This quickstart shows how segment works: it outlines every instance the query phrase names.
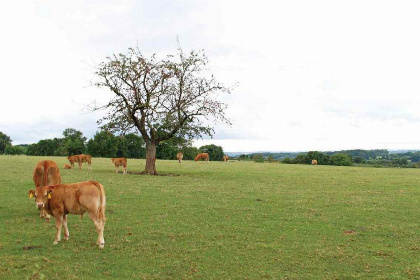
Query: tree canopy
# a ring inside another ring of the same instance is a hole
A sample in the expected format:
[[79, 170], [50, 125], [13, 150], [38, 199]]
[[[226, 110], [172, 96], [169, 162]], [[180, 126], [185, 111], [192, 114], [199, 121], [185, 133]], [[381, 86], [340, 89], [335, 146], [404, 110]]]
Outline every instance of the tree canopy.
[[0, 133], [0, 154], [3, 154], [7, 146], [12, 145], [12, 141], [10, 137], [5, 134], [1, 132]]
[[210, 124], [211, 120], [230, 122], [225, 116], [226, 104], [219, 100], [219, 93], [229, 93], [230, 89], [217, 82], [213, 75], [209, 75], [206, 67], [208, 60], [204, 51], [192, 51], [185, 54], [180, 47], [175, 55], [169, 55], [162, 59], [157, 59], [156, 54], [149, 57], [144, 56], [138, 48], [130, 48], [126, 54], [113, 55], [97, 66], [95, 74], [98, 79], [93, 84], [100, 88], [107, 88], [114, 94], [108, 103], [102, 106], [95, 106], [94, 110], [107, 110], [108, 114], [98, 122], [106, 129], [125, 133], [134, 129], [140, 132], [146, 145], [146, 162], [145, 173], [156, 174], [155, 161], [157, 144], [175, 137], [191, 139], [205, 135], [213, 135], [214, 131]]

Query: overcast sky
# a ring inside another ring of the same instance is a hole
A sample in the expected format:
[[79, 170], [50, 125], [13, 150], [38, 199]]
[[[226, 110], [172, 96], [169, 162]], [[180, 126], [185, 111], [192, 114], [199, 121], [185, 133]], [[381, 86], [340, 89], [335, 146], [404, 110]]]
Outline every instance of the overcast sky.
[[216, 134], [213, 139], [196, 141], [195, 145], [214, 143], [231, 152], [332, 150], [385, 148], [390, 149], [420, 149], [420, 2], [386, 1], [143, 1], [0, 1], [0, 74], [1, 80], [0, 99], [0, 131], [10, 136], [14, 144], [33, 143], [46, 138], [61, 137], [63, 129], [71, 127], [80, 130], [89, 138], [99, 129], [96, 123], [102, 113], [90, 113], [85, 106], [95, 100], [102, 101], [109, 99], [111, 95], [106, 91], [90, 87], [90, 80], [94, 78], [92, 66], [102, 61], [107, 56], [137, 45], [145, 53], [167, 54], [176, 51], [178, 37], [184, 50], [204, 49], [210, 60], [210, 68], [217, 78], [226, 85], [239, 84], [231, 95], [222, 99], [230, 104], [227, 114], [233, 122], [232, 128], [222, 124], [215, 124]]

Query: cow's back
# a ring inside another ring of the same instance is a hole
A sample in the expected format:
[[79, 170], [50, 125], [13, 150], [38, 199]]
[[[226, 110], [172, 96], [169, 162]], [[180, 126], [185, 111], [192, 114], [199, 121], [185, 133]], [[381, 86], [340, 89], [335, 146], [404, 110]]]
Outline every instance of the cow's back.
[[58, 184], [62, 183], [61, 182], [61, 177], [59, 169], [57, 165], [54, 161], [46, 160], [38, 163], [35, 168], [33, 176], [33, 180], [36, 187], [43, 186], [48, 186]]

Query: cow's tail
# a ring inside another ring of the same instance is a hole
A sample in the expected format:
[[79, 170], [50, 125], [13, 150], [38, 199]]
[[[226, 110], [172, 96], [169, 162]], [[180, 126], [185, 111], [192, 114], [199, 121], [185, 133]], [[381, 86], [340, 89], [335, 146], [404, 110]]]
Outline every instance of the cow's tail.
[[100, 193], [100, 206], [98, 210], [98, 214], [101, 221], [102, 219], [103, 223], [106, 221], [105, 214], [106, 198], [104, 188], [99, 182], [95, 181], [90, 181], [99, 189]]

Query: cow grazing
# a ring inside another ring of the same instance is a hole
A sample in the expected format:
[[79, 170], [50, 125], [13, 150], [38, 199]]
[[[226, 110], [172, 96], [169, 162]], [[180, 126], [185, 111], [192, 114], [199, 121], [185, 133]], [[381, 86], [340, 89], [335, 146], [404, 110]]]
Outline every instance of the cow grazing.
[[224, 155], [223, 157], [223, 161], [226, 162], [229, 160], [229, 156], [228, 155]]
[[176, 154], [178, 155], [176, 156], [179, 163], [182, 163], [183, 155], [184, 154], [180, 152]]
[[111, 158], [111, 160], [114, 164], [116, 169], [116, 173], [120, 172], [119, 171], [119, 167], [122, 166], [123, 166], [123, 174], [126, 174], [127, 172], [127, 159], [125, 158]]
[[[57, 165], [54, 161], [46, 160], [38, 163], [35, 167], [33, 175], [33, 179], [35, 186], [37, 189], [41, 187], [53, 185], [61, 183], [61, 177], [59, 169]], [[50, 220], [50, 216], [43, 210], [41, 210], [40, 215], [41, 218], [45, 218], [48, 223]]]
[[209, 154], [207, 153], [199, 153], [199, 155], [198, 153], [194, 159], [196, 161], [201, 161], [199, 160], [204, 159], [207, 163], [209, 160]]
[[95, 226], [98, 236], [97, 244], [99, 245], [99, 248], [104, 248], [104, 239], [103, 234], [105, 222], [105, 210], [106, 200], [104, 188], [101, 184], [95, 181], [88, 181], [71, 184], [60, 184], [56, 185], [39, 187], [34, 190], [27, 191], [30, 198], [35, 197], [36, 205], [38, 209], [43, 209], [49, 214], [55, 217], [56, 225], [56, 234], [54, 244], [58, 244], [61, 240], [61, 229], [64, 225], [64, 240], [69, 240], [69, 233], [67, 225], [67, 214], [78, 214], [82, 215], [87, 211]]
[[71, 169], [71, 166], [67, 164], [64, 164], [63, 168], [64, 166], [64, 169]]
[[313, 159], [311, 163], [313, 165], [317, 165], [318, 163], [316, 159]]

